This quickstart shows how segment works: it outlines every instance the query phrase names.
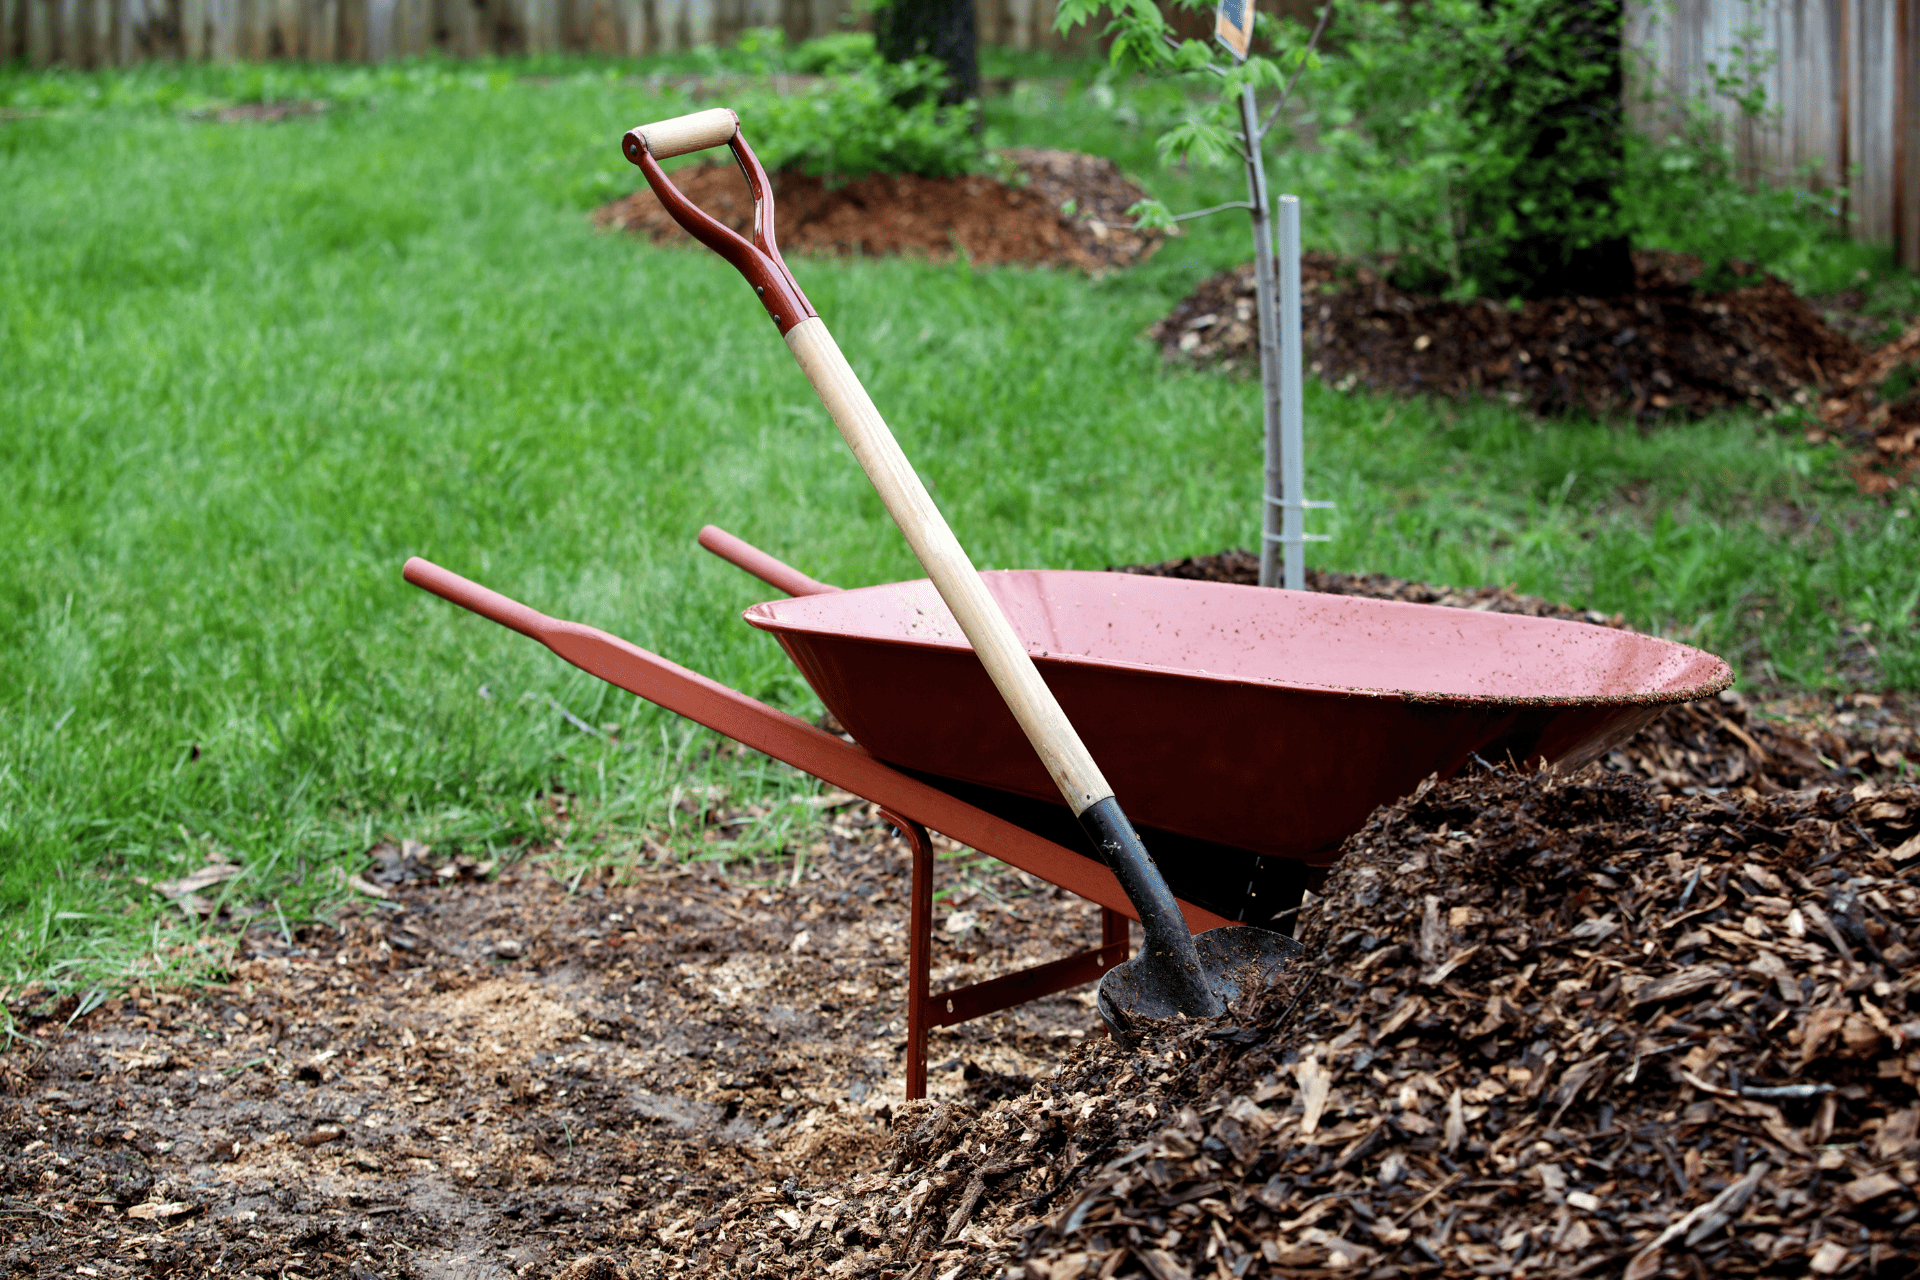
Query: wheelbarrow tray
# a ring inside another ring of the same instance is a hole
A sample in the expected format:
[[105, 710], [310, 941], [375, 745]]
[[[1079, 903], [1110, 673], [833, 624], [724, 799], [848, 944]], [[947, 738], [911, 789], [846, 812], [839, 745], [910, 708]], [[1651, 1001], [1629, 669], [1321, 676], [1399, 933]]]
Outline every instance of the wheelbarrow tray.
[[[1474, 756], [1577, 768], [1631, 735], [1670, 705], [1714, 694], [1733, 680], [1728, 665], [1710, 654], [1661, 638], [1579, 623], [1407, 603], [1113, 573], [1013, 569], [984, 574], [985, 581], [1138, 825], [1266, 855], [1324, 865], [1376, 807], [1407, 793], [1429, 774], [1450, 775]], [[902, 769], [1058, 804], [1057, 791], [930, 582], [923, 579], [763, 603], [746, 610], [746, 621], [775, 635], [830, 711], [862, 746]]]

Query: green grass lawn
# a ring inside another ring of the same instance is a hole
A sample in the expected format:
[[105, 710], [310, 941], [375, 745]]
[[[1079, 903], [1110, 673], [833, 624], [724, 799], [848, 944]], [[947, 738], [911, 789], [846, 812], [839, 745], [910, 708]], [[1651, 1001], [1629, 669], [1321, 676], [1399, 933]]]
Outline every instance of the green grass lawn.
[[[0, 121], [0, 480], [9, 509], [0, 590], [0, 983], [99, 981], [157, 965], [195, 965], [204, 945], [141, 885], [225, 854], [247, 867], [223, 894], [293, 921], [338, 901], [340, 871], [383, 835], [480, 852], [553, 841], [567, 857], [621, 856], [662, 820], [675, 785], [717, 783], [774, 808], [765, 823], [705, 855], [771, 859], [807, 836], [809, 780], [778, 765], [716, 753], [717, 739], [574, 671], [543, 649], [402, 584], [399, 565], [418, 553], [553, 613], [588, 621], [802, 715], [818, 706], [773, 642], [737, 617], [768, 590], [692, 546], [699, 526], [717, 522], [821, 578], [850, 585], [918, 575], [911, 558], [746, 286], [715, 256], [594, 233], [585, 209], [639, 179], [616, 150], [623, 127], [685, 108], [595, 70], [537, 82], [443, 66], [379, 77], [320, 68], [284, 96], [336, 97], [334, 111], [271, 126], [212, 124], [152, 95], [115, 106], [80, 99]], [[1726, 654], [1749, 683], [1831, 684], [1838, 655], [1870, 624], [1885, 685], [1920, 685], [1914, 622], [1920, 551], [1910, 497], [1864, 499], [1799, 432], [1738, 414], [1646, 434], [1613, 423], [1536, 423], [1501, 408], [1401, 402], [1312, 385], [1307, 396], [1310, 493], [1337, 501], [1317, 563], [1464, 584], [1496, 581], [1610, 612]], [[1245, 224], [1219, 217], [1130, 274], [1108, 278], [897, 261], [796, 261], [795, 270], [980, 564], [1094, 568], [1249, 544], [1258, 536], [1258, 387], [1164, 368], [1140, 332], [1204, 273], [1249, 257]], [[1233, 177], [1155, 173], [1143, 114], [1165, 106], [1058, 81], [1024, 87], [989, 113], [996, 138], [1115, 153], [1178, 208], [1231, 192]], [[9, 73], [0, 85], [20, 102], [62, 80]]]

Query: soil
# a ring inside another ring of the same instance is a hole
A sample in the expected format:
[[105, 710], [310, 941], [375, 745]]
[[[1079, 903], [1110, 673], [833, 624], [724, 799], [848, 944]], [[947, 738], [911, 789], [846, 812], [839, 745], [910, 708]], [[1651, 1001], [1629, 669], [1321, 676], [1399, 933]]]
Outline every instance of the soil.
[[[0, 1058], [0, 1275], [202, 1276], [587, 1277], [603, 1255], [650, 1273], [722, 1270], [739, 1247], [715, 1232], [730, 1212], [786, 1210], [796, 1176], [812, 1186], [850, 1185], [883, 1165], [889, 1120], [901, 1109], [907, 850], [867, 804], [831, 793], [839, 808], [826, 836], [792, 864], [723, 876], [700, 864], [653, 862], [568, 883], [534, 859], [476, 881], [486, 868], [409, 843], [376, 847], [358, 881], [374, 893], [333, 927], [247, 929], [210, 987], [132, 990], [91, 1010], [25, 993], [9, 1002], [20, 1036]], [[1081, 949], [1099, 936], [1098, 910], [1034, 879], [945, 845], [933, 977], [949, 987]], [[1097, 1025], [1090, 992], [1072, 992], [932, 1035], [930, 1091], [985, 1099], [1020, 1090]], [[833, 1227], [852, 1253], [882, 1237], [862, 1214]], [[716, 836], [743, 815], [716, 805], [703, 814]]]
[[[783, 252], [828, 255], [911, 254], [942, 261], [963, 252], [974, 264], [1060, 265], [1098, 274], [1146, 259], [1161, 243], [1160, 235], [1133, 231], [1125, 210], [1146, 196], [1107, 159], [1078, 153], [1038, 149], [1010, 149], [999, 154], [1013, 181], [982, 175], [935, 179], [909, 175], [870, 175], [837, 186], [793, 170], [774, 174], [775, 239]], [[684, 194], [721, 222], [748, 235], [753, 205], [738, 168], [730, 164], [682, 168], [671, 175]], [[647, 187], [594, 212], [595, 225], [641, 233], [657, 243], [689, 240]]]
[[[1164, 1027], [1136, 1054], [1107, 1041], [1084, 988], [934, 1034], [930, 1101], [901, 1097], [907, 851], [868, 804], [829, 792], [823, 837], [776, 866], [683, 863], [651, 845], [636, 865], [581, 875], [532, 854], [501, 868], [405, 841], [374, 846], [338, 923], [282, 932], [268, 911], [224, 922], [234, 953], [198, 988], [142, 986], [97, 1005], [26, 991], [8, 1001], [18, 1035], [0, 1055], [0, 1275], [369, 1277], [968, 1277], [1567, 1274], [1698, 1275], [1700, 1267], [1900, 1276], [1917, 1252], [1920, 1058], [1920, 896], [1909, 882], [1920, 863], [1920, 706], [1892, 695], [1750, 701], [1732, 693], [1669, 715], [1577, 779], [1488, 773], [1436, 785], [1373, 816], [1297, 924], [1325, 964], [1221, 1022]], [[934, 980], [959, 984], [1077, 950], [1099, 932], [1094, 908], [1016, 871], [943, 843]], [[1573, 612], [1507, 590], [1458, 592], [1374, 576], [1324, 580], [1321, 587], [1559, 617]], [[675, 813], [720, 840], [753, 813], [704, 794]], [[156, 888], [202, 913], [194, 877]]]
[[[1636, 252], [1636, 293], [1622, 298], [1544, 298], [1514, 308], [1496, 300], [1453, 301], [1398, 289], [1384, 272], [1315, 252], [1302, 257], [1303, 337], [1313, 371], [1332, 385], [1457, 398], [1495, 397], [1541, 414], [1625, 414], [1647, 424], [1743, 405], [1771, 413], [1794, 407], [1819, 410], [1813, 439], [1841, 439], [1855, 450], [1855, 476], [1869, 492], [1885, 492], [1905, 482], [1920, 465], [1920, 398], [1912, 372], [1888, 383], [1899, 369], [1920, 367], [1920, 324], [1879, 352], [1865, 353], [1779, 278], [1751, 271], [1742, 286], [1718, 293], [1701, 288], [1701, 262], [1690, 255]], [[1259, 359], [1251, 266], [1206, 279], [1150, 331], [1170, 360], [1256, 373]]]

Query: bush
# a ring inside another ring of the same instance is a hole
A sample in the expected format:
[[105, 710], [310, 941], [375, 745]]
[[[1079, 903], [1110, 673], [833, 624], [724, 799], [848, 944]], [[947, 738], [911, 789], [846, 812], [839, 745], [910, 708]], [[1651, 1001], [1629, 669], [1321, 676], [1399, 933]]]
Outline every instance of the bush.
[[985, 156], [975, 127], [977, 102], [941, 106], [937, 101], [948, 80], [940, 63], [928, 57], [897, 65], [880, 60], [868, 35], [836, 35], [808, 41], [789, 52], [779, 52], [778, 30], [754, 33], [777, 55], [776, 70], [827, 73], [823, 84], [783, 95], [770, 86], [735, 93], [729, 103], [751, 124], [749, 137], [768, 170], [791, 167], [835, 183], [871, 173], [910, 173], [933, 177], [952, 176], [982, 168]]
[[1706, 263], [1705, 281], [1709, 286], [1733, 284], [1736, 273], [1730, 263], [1753, 263], [1814, 289], [1838, 287], [1839, 283], [1819, 280], [1837, 242], [1842, 189], [1812, 190], [1806, 173], [1790, 184], [1742, 183], [1733, 151], [1721, 138], [1717, 121], [1699, 101], [1684, 106], [1682, 121], [1650, 137], [1635, 137], [1630, 148], [1628, 186], [1636, 240], [1642, 246], [1695, 253]]
[[1396, 0], [1341, 7], [1337, 45], [1306, 85], [1319, 127], [1318, 148], [1299, 157], [1317, 201], [1360, 243], [1344, 247], [1376, 256], [1396, 254], [1401, 284], [1468, 295], [1521, 291], [1508, 265], [1544, 236], [1570, 254], [1616, 238], [1627, 231], [1617, 194], [1624, 177], [1617, 122], [1592, 119], [1568, 124], [1567, 101], [1585, 99], [1618, 74], [1618, 65], [1592, 56], [1593, 32], [1576, 30], [1586, 11], [1558, 0]]

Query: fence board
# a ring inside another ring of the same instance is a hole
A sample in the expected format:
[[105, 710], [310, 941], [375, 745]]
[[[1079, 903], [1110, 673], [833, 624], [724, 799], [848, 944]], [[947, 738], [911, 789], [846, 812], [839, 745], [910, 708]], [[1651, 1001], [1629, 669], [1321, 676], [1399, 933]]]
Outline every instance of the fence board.
[[48, 0], [25, 0], [26, 11], [24, 15], [26, 44], [28, 56], [34, 66], [44, 66], [52, 61]]
[[[1905, 232], [1914, 181], [1903, 153], [1915, 128], [1914, 1], [1900, 0], [1630, 0], [1626, 43], [1636, 54], [1628, 108], [1637, 126], [1654, 131], [1669, 126], [1687, 99], [1703, 102], [1720, 118], [1723, 135], [1736, 151], [1743, 177], [1777, 183], [1807, 181], [1818, 187], [1846, 186], [1846, 230], [1863, 241], [1893, 242], [1903, 263], [1920, 266], [1920, 232]], [[1754, 78], [1765, 93], [1770, 112], [1758, 121], [1743, 114], [1734, 96], [1717, 90], [1713, 73], [1739, 70], [1744, 50], [1762, 66]]]
[[1901, 261], [1911, 267], [1920, 267], [1920, 0], [1899, 0], [1898, 26], [1892, 38], [1895, 49], [1895, 102], [1899, 116], [1893, 138], [1893, 243]]

